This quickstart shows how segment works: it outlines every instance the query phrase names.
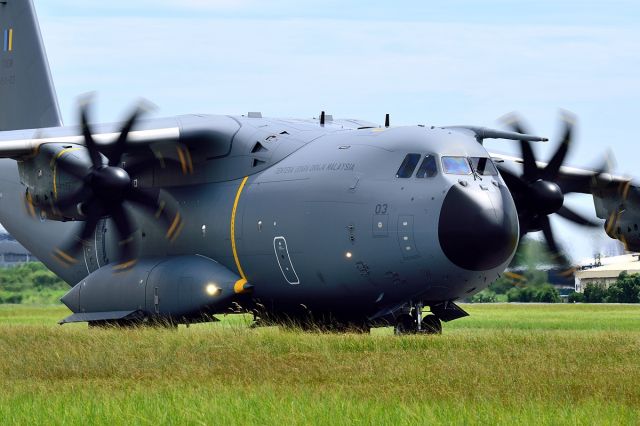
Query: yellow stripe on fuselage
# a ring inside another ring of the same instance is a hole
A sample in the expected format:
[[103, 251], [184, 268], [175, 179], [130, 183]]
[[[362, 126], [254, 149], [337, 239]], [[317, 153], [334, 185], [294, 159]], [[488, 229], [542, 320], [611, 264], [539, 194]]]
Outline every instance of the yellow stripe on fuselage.
[[12, 51], [13, 49], [13, 29], [9, 29], [8, 42], [8, 51]]
[[82, 148], [66, 148], [61, 151], [56, 155], [52, 161], [53, 173], [53, 190], [54, 200], [57, 200], [58, 197], [57, 192], [57, 160], [65, 154], [69, 152], [81, 149]]
[[242, 181], [237, 191], [232, 210], [230, 228], [230, 234], [232, 250], [237, 269], [242, 279], [246, 280], [246, 277], [240, 263], [237, 251], [235, 233], [235, 220], [237, 209], [238, 204], [244, 187], [248, 179], [247, 175]]
[[234, 292], [238, 294], [241, 293], [242, 293], [245, 291], [244, 287], [246, 283], [247, 285], [247, 280], [243, 278], [235, 282], [234, 287]]

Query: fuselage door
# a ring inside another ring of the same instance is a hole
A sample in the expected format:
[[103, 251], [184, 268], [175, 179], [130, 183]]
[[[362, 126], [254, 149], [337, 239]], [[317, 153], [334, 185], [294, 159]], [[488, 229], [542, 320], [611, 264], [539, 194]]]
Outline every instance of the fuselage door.
[[280, 236], [274, 238], [274, 249], [278, 264], [281, 270], [283, 275], [289, 284], [296, 285], [301, 284], [292, 264], [290, 256], [288, 250], [286, 241], [284, 237]]

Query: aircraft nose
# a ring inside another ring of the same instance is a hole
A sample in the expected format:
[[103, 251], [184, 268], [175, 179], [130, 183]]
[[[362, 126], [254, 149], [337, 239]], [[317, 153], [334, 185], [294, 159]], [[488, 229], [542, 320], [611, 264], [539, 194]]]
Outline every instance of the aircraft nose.
[[478, 190], [455, 185], [449, 191], [445, 197], [440, 215], [438, 228], [439, 240], [443, 252], [451, 262], [463, 269], [475, 271], [484, 271], [492, 269], [506, 262], [514, 253], [518, 242], [519, 234], [517, 212], [510, 194], [507, 189], [501, 186], [499, 191]]

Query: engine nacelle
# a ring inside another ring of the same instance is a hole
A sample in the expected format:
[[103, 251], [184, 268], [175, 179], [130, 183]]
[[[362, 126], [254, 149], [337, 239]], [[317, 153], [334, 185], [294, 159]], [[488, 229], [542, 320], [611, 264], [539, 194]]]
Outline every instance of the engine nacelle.
[[82, 181], [75, 177], [70, 175], [58, 167], [58, 163], [62, 158], [73, 157], [76, 164], [86, 164], [89, 168], [90, 162], [86, 149], [82, 146], [57, 143], [49, 143], [41, 146], [36, 156], [19, 163], [21, 181], [26, 185], [26, 203], [30, 214], [51, 220], [82, 220], [83, 216], [74, 205], [65, 211], [60, 211], [53, 207], [55, 201], [63, 198], [73, 193], [82, 185]]
[[176, 323], [215, 320], [212, 316], [229, 308], [238, 300], [236, 290], [246, 288], [246, 282], [222, 265], [208, 258], [197, 255], [182, 256], [148, 259], [142, 259], [133, 267], [127, 271], [117, 272], [110, 264], [93, 272], [70, 290], [61, 300], [74, 314], [64, 319], [60, 323], [92, 321], [124, 321], [132, 319], [166, 320]]

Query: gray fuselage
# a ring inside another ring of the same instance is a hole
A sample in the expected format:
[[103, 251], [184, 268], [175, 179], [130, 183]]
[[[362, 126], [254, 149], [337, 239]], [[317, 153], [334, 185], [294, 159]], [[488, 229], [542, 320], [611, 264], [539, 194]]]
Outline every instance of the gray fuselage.
[[[186, 176], [157, 168], [137, 177], [141, 186], [165, 188], [179, 203], [185, 226], [177, 239], [171, 243], [148, 217], [129, 208], [139, 225], [140, 257], [198, 254], [211, 258], [243, 277], [253, 286], [252, 298], [274, 312], [294, 314], [301, 308], [348, 318], [372, 317], [385, 309], [411, 300], [430, 302], [452, 301], [481, 290], [497, 278], [513, 257], [519, 236], [515, 206], [500, 176], [443, 173], [442, 156], [490, 158], [488, 152], [468, 134], [449, 129], [421, 127], [360, 128], [357, 121], [334, 121], [322, 127], [314, 120], [281, 120], [238, 117], [206, 116], [198, 126], [206, 127], [208, 122], [229, 135], [229, 149], [217, 147], [207, 158], [208, 148], [192, 151], [194, 172]], [[83, 261], [68, 269], [61, 266], [51, 256], [52, 248], [77, 231], [77, 223], [32, 220], [27, 214], [22, 201], [25, 191], [14, 160], [0, 160], [0, 221], [15, 237], [61, 277], [73, 285], [114, 258], [116, 237], [107, 219], [102, 221], [96, 232], [93, 248], [85, 250]], [[429, 178], [396, 177], [399, 167], [409, 153], [435, 156], [438, 174]], [[143, 128], [162, 128], [171, 125], [171, 119], [146, 121]], [[47, 136], [78, 134], [77, 128], [48, 129]], [[177, 118], [183, 132], [198, 117]], [[18, 136], [2, 134], [8, 139]]]

